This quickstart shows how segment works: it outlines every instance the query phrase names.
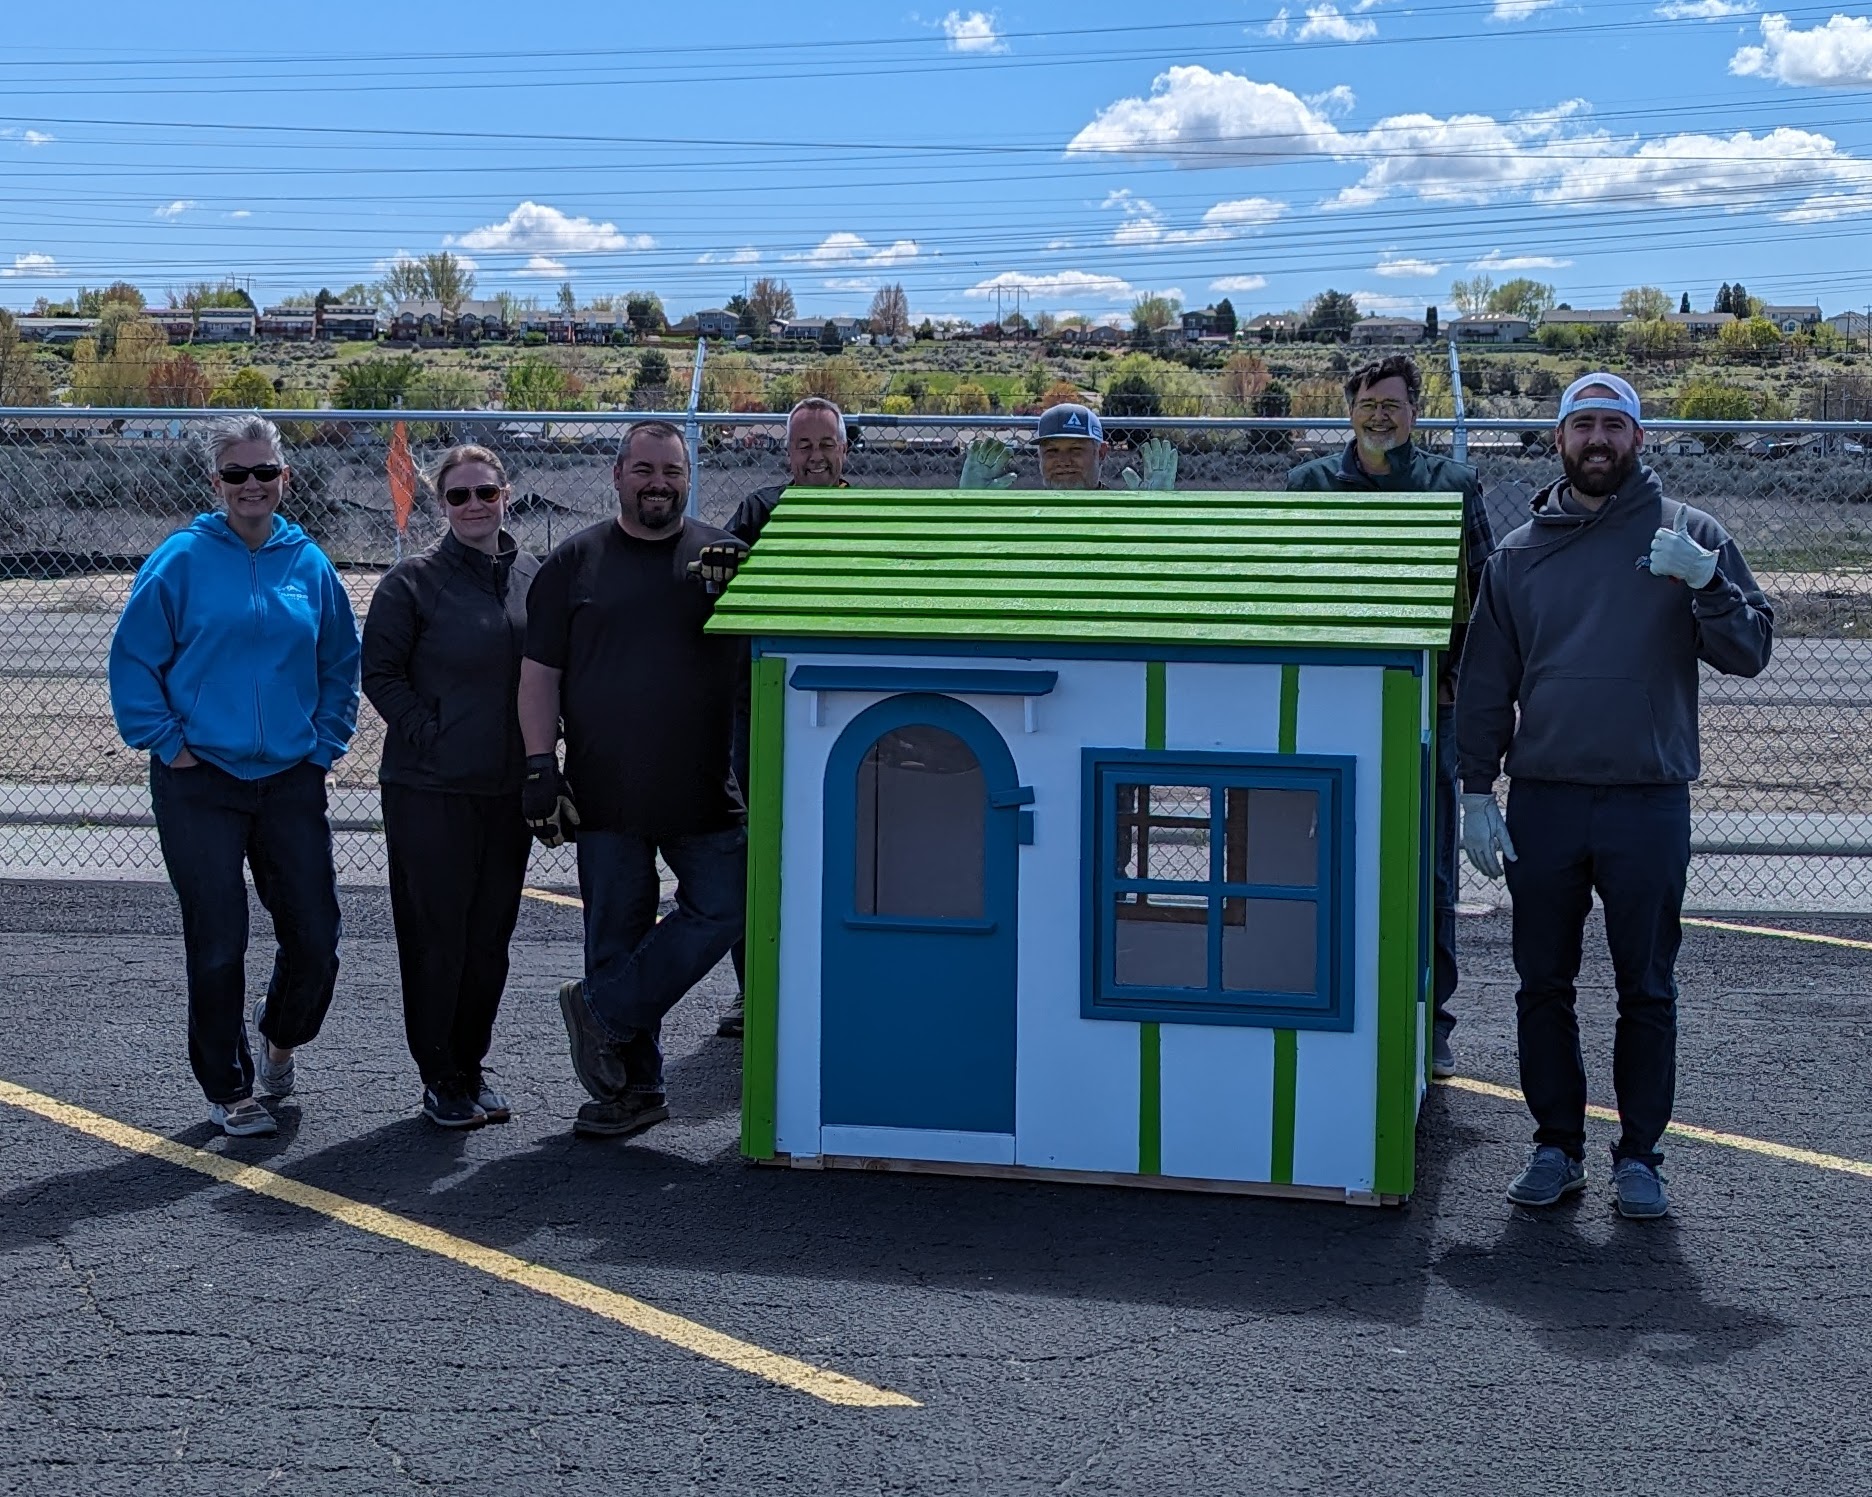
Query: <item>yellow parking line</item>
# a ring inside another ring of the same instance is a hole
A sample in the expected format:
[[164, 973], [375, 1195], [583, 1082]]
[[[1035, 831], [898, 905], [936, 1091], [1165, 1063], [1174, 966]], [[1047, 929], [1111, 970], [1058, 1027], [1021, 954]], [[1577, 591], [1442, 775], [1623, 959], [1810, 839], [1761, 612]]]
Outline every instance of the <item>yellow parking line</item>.
[[525, 896], [553, 904], [583, 909], [583, 899], [529, 886], [522, 891]]
[[1702, 918], [1683, 917], [1683, 925], [1730, 932], [1751, 934], [1848, 949], [1872, 951], [1872, 941]]
[[[1693, 1141], [1723, 1146], [1772, 1158], [1872, 1179], [1872, 1162], [1859, 1160], [1673, 1121], [1667, 1128], [1667, 1133]], [[1524, 1103], [1523, 1093], [1511, 1088], [1463, 1077], [1454, 1077], [1437, 1083], [1480, 1095], [1511, 1102]], [[1616, 1110], [1599, 1106], [1588, 1106], [1588, 1116], [1601, 1121], [1618, 1122]]]
[[836, 1405], [867, 1408], [921, 1406], [910, 1398], [754, 1345], [615, 1291], [274, 1172], [183, 1144], [1, 1079], [0, 1100], [113, 1146], [191, 1170], [256, 1194], [292, 1204], [367, 1233], [442, 1258], [560, 1301], [704, 1358]]

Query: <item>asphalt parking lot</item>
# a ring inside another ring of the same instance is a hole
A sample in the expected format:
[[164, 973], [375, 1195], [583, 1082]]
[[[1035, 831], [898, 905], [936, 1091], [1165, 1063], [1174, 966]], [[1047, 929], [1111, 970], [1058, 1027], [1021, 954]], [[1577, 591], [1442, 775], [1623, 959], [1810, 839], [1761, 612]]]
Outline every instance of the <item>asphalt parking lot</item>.
[[[1419, 1196], [1397, 1211], [1115, 1189], [751, 1168], [736, 1154], [737, 1046], [712, 1036], [725, 968], [672, 1016], [671, 1123], [624, 1145], [574, 1140], [568, 1124], [579, 1099], [551, 991], [578, 963], [576, 909], [528, 900], [493, 1061], [519, 1112], [511, 1126], [442, 1136], [416, 1118], [383, 891], [348, 890], [341, 995], [272, 1140], [232, 1144], [209, 1129], [183, 1058], [180, 943], [172, 896], [163, 885], [0, 883], [0, 1082], [285, 1178], [286, 1200], [103, 1139], [0, 1099], [0, 1491], [11, 1493], [1500, 1493], [1854, 1493], [1872, 1490], [1872, 1163], [1872, 1047], [1872, 951], [1698, 928], [1686, 946], [1678, 1118], [1690, 1124], [1836, 1156], [1829, 1166], [1712, 1142], [1668, 1142], [1675, 1217], [1660, 1225], [1619, 1222], [1606, 1200], [1607, 1123], [1593, 1123], [1592, 1191], [1554, 1214], [1518, 1212], [1500, 1194], [1524, 1147], [1526, 1115], [1499, 1096], [1440, 1086], [1422, 1123]], [[1469, 1078], [1514, 1085], [1506, 917], [1467, 919], [1459, 1056]], [[1594, 950], [1584, 1000], [1593, 1100], [1609, 1103], [1610, 975]], [[802, 1362], [877, 1394], [837, 1403], [786, 1381]], [[515, 1263], [562, 1274], [558, 1297], [501, 1273]], [[1868, 921], [1810, 927], [1863, 942]], [[758, 1351], [708, 1355], [712, 1333]], [[352, 1202], [356, 1222], [317, 1207]]]

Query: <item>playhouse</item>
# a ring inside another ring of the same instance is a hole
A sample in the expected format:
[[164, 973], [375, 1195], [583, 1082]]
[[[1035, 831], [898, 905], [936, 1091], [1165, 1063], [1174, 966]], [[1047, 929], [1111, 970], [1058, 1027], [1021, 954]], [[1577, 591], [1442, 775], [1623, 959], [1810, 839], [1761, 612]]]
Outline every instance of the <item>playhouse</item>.
[[1434, 664], [1451, 631], [1462, 537], [1458, 495], [792, 490], [719, 604], [709, 628], [751, 635], [753, 694], [743, 1152], [805, 1167], [913, 1169], [1290, 1194], [1374, 1203], [1403, 1201], [1413, 1190], [1415, 1125], [1427, 1078]]

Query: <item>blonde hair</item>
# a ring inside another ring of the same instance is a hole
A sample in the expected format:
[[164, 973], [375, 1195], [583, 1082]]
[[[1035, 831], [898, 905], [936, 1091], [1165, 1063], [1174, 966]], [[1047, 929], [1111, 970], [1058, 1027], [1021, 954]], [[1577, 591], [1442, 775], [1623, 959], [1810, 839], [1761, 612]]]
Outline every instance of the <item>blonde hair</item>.
[[510, 482], [501, 457], [490, 448], [476, 444], [459, 444], [445, 451], [424, 475], [424, 480], [431, 492], [440, 495], [447, 473], [454, 467], [475, 462], [484, 464], [493, 469], [501, 486], [507, 488]]

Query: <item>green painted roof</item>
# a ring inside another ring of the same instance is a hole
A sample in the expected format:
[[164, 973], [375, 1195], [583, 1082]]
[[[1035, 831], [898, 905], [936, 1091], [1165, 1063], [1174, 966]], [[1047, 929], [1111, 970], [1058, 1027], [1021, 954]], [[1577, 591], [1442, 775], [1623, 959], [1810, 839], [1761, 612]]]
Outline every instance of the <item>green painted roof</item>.
[[749, 559], [718, 602], [710, 630], [776, 636], [924, 640], [1436, 648], [1448, 643], [1461, 545], [1461, 497], [1453, 494], [1064, 491], [840, 490], [796, 488], [786, 493]]

